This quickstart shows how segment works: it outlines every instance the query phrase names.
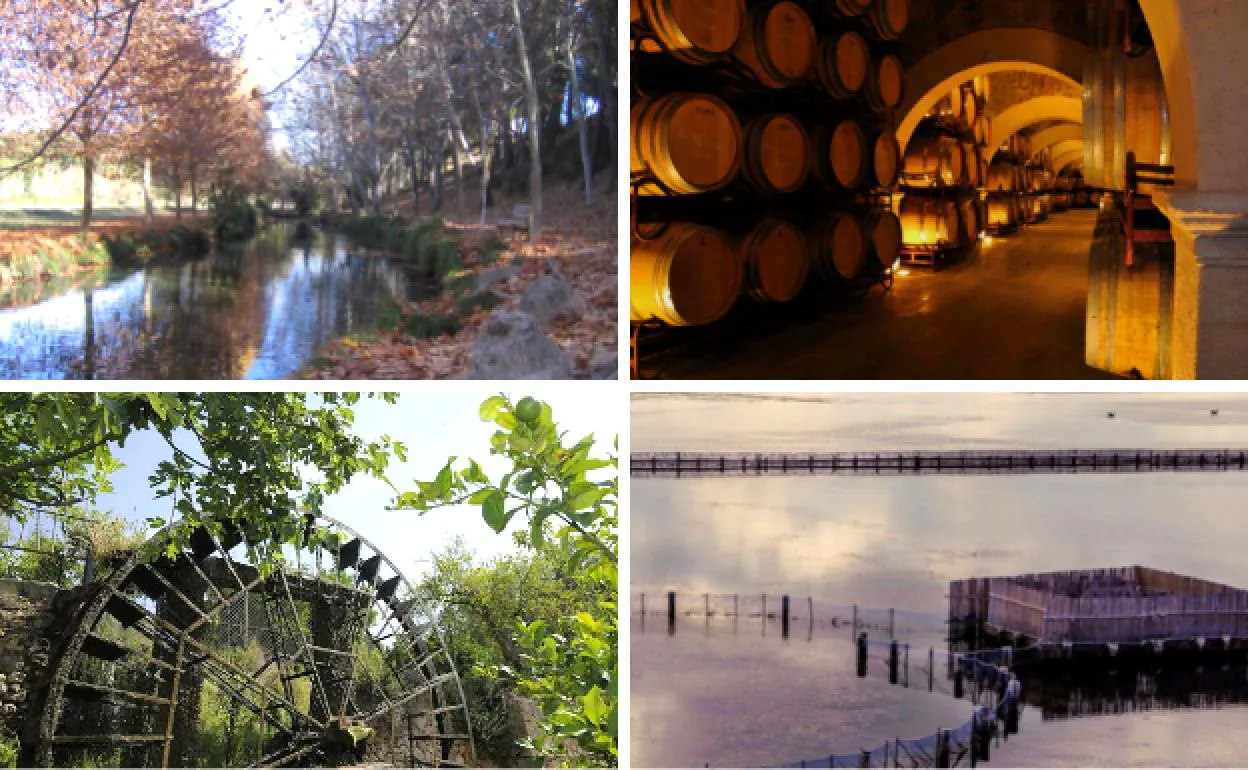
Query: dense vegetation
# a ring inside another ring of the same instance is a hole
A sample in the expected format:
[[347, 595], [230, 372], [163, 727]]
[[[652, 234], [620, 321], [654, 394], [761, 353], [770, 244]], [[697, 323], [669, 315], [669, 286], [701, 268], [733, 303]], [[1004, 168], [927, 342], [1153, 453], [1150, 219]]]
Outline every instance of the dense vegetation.
[[[457, 667], [463, 676], [479, 751], [486, 762], [516, 762], [533, 755], [565, 765], [618, 765], [618, 638], [616, 629], [618, 490], [616, 457], [596, 457], [593, 436], [568, 444], [548, 405], [527, 397], [516, 402], [498, 395], [483, 403], [480, 416], [496, 426], [489, 451], [507, 461], [508, 471], [492, 480], [477, 462], [451, 459], [434, 479], [396, 493], [393, 516], [465, 504], [478, 506], [485, 522], [500, 535], [515, 521], [515, 552], [478, 564], [460, 542], [446, 545], [420, 586], [447, 606], [443, 617]], [[129, 552], [145, 538], [134, 526], [94, 510], [119, 465], [115, 450], [137, 431], [153, 431], [166, 442], [172, 455], [151, 468], [151, 487], [171, 499], [178, 518], [218, 529], [227, 520], [270, 539], [253, 550], [253, 557], [273, 564], [281, 542], [294, 543], [302, 533], [300, 511], [318, 512], [326, 499], [360, 474], [384, 478], [391, 459], [406, 457], [404, 445], [387, 437], [368, 443], [352, 431], [359, 394], [13, 394], [0, 395], [0, 490], [7, 543], [30, 541], [29, 526], [14, 534], [37, 513], [72, 516], [58, 548], [38, 544], [43, 553], [11, 553], [0, 559], [0, 574], [72, 584], [82, 577], [77, 545], [88, 540], [103, 564], [108, 554]], [[259, 733], [255, 718], [209, 686], [202, 697], [204, 766], [235, 764], [250, 759]], [[243, 663], [259, 654], [243, 646], [233, 652]], [[520, 719], [526, 702], [533, 704], [528, 720]], [[394, 405], [395, 396], [375, 397]]]

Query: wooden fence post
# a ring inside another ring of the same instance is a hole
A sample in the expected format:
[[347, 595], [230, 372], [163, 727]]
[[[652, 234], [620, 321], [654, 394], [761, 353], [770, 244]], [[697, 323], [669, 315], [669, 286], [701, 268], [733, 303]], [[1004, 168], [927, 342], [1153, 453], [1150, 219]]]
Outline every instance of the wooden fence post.
[[790, 632], [790, 598], [787, 594], [782, 596], [781, 622], [782, 628], [782, 638], [788, 639]]
[[899, 644], [895, 639], [890, 641], [889, 652], [889, 661], [888, 665], [889, 671], [889, 683], [893, 685], [898, 684], [899, 654]]
[[857, 675], [861, 678], [867, 676], [868, 646], [868, 639], [867, 632], [863, 631], [857, 638], [856, 644], [857, 650]]
[[675, 634], [676, 614], [676, 591], [669, 591], [667, 598], [667, 609], [668, 631], [669, 635]]

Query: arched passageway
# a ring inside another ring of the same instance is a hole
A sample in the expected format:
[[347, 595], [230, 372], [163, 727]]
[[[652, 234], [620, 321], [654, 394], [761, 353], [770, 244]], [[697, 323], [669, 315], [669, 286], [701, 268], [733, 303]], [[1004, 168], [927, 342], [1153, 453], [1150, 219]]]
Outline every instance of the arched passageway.
[[[920, 334], [934, 337], [1002, 327], [995, 297], [1006, 293], [1035, 312], [1014, 322], [1080, 331], [1078, 346], [1054, 341], [1051, 349], [1078, 359], [1032, 365], [1045, 357], [1040, 339], [1028, 337], [1033, 354], [992, 371], [962, 360], [963, 371], [978, 376], [1012, 378], [1089, 376], [1084, 362], [1115, 372], [1164, 377], [1248, 377], [1248, 231], [1248, 153], [1243, 153], [1242, 126], [1248, 125], [1248, 76], [1241, 42], [1248, 30], [1248, 2], [1237, 0], [1004, 0], [972, 4], [960, 0], [911, 0], [909, 29], [883, 46], [904, 66], [904, 93], [891, 115], [902, 151], [921, 137], [925, 152], [949, 156], [907, 162], [900, 189], [890, 191], [895, 211], [905, 195], [931, 204], [910, 206], [911, 216], [971, 199], [1010, 192], [998, 171], [991, 186], [982, 182], [994, 155], [1036, 173], [1020, 174], [1017, 185], [1044, 185], [1063, 175], [1120, 196], [1126, 185], [1125, 158], [1129, 151], [1141, 162], [1174, 165], [1176, 186], [1151, 191], [1174, 236], [1173, 253], [1126, 264], [1122, 236], [1106, 236], [1114, 211], [1061, 214], [1053, 227], [1030, 225], [995, 238], [990, 252], [963, 244], [961, 262], [942, 273], [899, 274], [892, 294], [875, 305], [877, 313], [924, 314], [922, 307], [894, 301], [908, 283], [924, 285], [915, 302], [933, 304], [958, 295], [947, 329], [936, 328], [929, 313]], [[777, 361], [754, 351], [752, 363], [689, 372], [712, 377], [732, 370], [744, 376], [870, 377], [885, 372], [898, 377], [960, 376], [944, 362], [896, 368], [860, 351], [861, 366], [785, 364], [811, 358], [801, 344], [853, 349], [857, 344], [887, 348], [885, 355], [913, 360], [923, 357], [903, 341], [914, 332], [872, 339], [873, 330], [890, 326], [891, 317], [829, 322], [816, 337], [797, 342], [796, 332], [777, 351]], [[1133, 362], [1134, 352], [1105, 357], [1092, 351], [1115, 340], [1091, 341], [1096, 313], [1116, 313], [1110, 327], [1151, 329], [1143, 366]], [[1087, 277], [1115, 263], [1114, 281], [1127, 280], [1118, 308], [1093, 308], [1092, 284], [1105, 276]], [[976, 94], [975, 137], [948, 128], [959, 97]], [[1067, 256], [1066, 272], [1059, 280], [1026, 256], [1040, 243]], [[966, 155], [984, 162], [974, 173], [955, 168]], [[1015, 332], [985, 344], [1011, 345], [1023, 336]], [[961, 149], [945, 149], [931, 137], [945, 135]], [[1014, 264], [1007, 276], [991, 272], [989, 264]], [[1029, 281], [1027, 288], [1002, 288], [1002, 279]], [[845, 345], [850, 327], [868, 337]], [[841, 21], [818, 26], [819, 35]], [[1025, 202], [1015, 216], [1026, 221]], [[1072, 277], [1082, 271], [1083, 286]]]

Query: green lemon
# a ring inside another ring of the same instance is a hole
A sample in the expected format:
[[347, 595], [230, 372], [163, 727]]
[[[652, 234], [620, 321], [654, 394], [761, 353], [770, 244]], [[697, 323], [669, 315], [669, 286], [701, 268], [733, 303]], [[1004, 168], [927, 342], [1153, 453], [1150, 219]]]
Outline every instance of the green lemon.
[[517, 419], [525, 423], [531, 424], [539, 420], [541, 415], [541, 403], [530, 397], [524, 397], [518, 404], [515, 411]]

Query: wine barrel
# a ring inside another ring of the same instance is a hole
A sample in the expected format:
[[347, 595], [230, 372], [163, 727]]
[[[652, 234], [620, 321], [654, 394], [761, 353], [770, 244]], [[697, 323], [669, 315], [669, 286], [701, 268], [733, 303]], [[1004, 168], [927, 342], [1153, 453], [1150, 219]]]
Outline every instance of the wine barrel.
[[1085, 189], [1080, 188], [1075, 190], [1074, 200], [1076, 207], [1086, 207], [1090, 205], [1091, 200], [1089, 192]]
[[836, 0], [829, 4], [834, 13], [843, 17], [850, 17], [859, 16], [869, 11], [871, 7], [872, 0]]
[[[640, 98], [631, 110], [631, 136], [630, 169], [635, 172], [649, 169], [672, 193], [691, 194], [712, 191], [727, 185], [737, 173], [741, 162], [742, 148], [741, 128], [735, 114], [722, 100], [710, 94], [672, 93], [655, 100]], [[659, 190], [642, 189], [638, 194], [662, 194]]]
[[757, 301], [765, 303], [790, 301], [799, 293], [807, 278], [810, 267], [808, 245], [802, 231], [790, 223], [775, 219], [763, 219], [745, 236], [740, 245], [740, 260], [743, 266], [746, 293]]
[[845, 212], [835, 212], [816, 224], [808, 234], [810, 246], [812, 272], [827, 282], [842, 282], [857, 278], [864, 271], [867, 255], [867, 246], [862, 224], [855, 216]]
[[815, 176], [828, 187], [853, 190], [862, 186], [868, 179], [868, 150], [866, 136], [861, 127], [854, 120], [845, 120], [833, 125], [825, 125], [815, 132]]
[[633, 240], [630, 261], [630, 317], [635, 321], [657, 319], [673, 326], [689, 326], [709, 324], [723, 317], [731, 308], [741, 291], [742, 279], [741, 263], [730, 239], [722, 233], [709, 227], [685, 223], [672, 223], [654, 240]]
[[928, 115], [947, 120], [951, 119], [960, 118], [961, 108], [960, 101], [954, 96], [956, 89], [955, 91], [947, 93], [934, 104]]
[[885, 127], [876, 134], [872, 152], [872, 168], [876, 186], [880, 188], [893, 188], [897, 183], [901, 175], [902, 163], [900, 146], [895, 133], [891, 127]]
[[965, 114], [964, 95], [960, 87], [954, 87], [947, 98], [948, 112], [950, 117], [960, 123], [964, 120]]
[[744, 160], [741, 167], [741, 177], [758, 192], [769, 195], [796, 191], [805, 184], [810, 170], [809, 141], [805, 129], [796, 118], [782, 113], [756, 117], [744, 127]]
[[784, 0], [773, 5], [755, 6], [748, 14], [738, 40], [733, 49], [734, 56], [764, 85], [774, 90], [798, 84], [807, 78], [815, 64], [817, 48], [814, 26], [805, 12], [795, 3]]
[[960, 218], [962, 228], [964, 244], [972, 244], [976, 242], [982, 229], [978, 200], [974, 197], [968, 197], [961, 200], [959, 204]]
[[980, 104], [987, 104], [990, 98], [990, 88], [989, 77], [986, 75], [976, 75], [972, 81], [972, 90]]
[[864, 38], [856, 32], [850, 30], [822, 39], [816, 65], [816, 74], [821, 85], [832, 97], [839, 99], [847, 99], [861, 91], [868, 78], [871, 67], [870, 51]]
[[1008, 228], [1017, 224], [1017, 214], [1015, 206], [1015, 199], [1011, 196], [990, 196], [986, 202], [986, 223], [988, 227], [1003, 228]]
[[1072, 204], [1071, 196], [1069, 192], [1061, 191], [1054, 194], [1052, 198], [1052, 204], [1053, 210], [1060, 212], [1069, 209]]
[[986, 118], [981, 114], [970, 128], [977, 144], [981, 146], [985, 145]]
[[885, 209], [875, 209], [868, 215], [865, 225], [869, 255], [878, 266], [885, 268], [891, 267], [900, 255], [902, 244], [902, 229], [900, 219], [892, 211]]
[[961, 145], [963, 157], [964, 172], [963, 177], [965, 184], [970, 187], [978, 187], [982, 181], [981, 176], [981, 161], [977, 145], [964, 141]]
[[949, 211], [940, 200], [920, 195], [906, 195], [901, 203], [898, 212], [902, 233], [902, 242], [908, 246], [924, 246], [928, 247], [950, 243]]
[[947, 224], [947, 246], [951, 248], [959, 248], [967, 243], [964, 230], [963, 216], [959, 200], [940, 200], [939, 205]]
[[878, 111], [886, 111], [897, 107], [903, 99], [904, 70], [899, 58], [890, 54], [882, 57], [868, 71], [868, 79], [863, 91], [864, 97], [869, 106]]
[[964, 87], [963, 114], [963, 124], [969, 128], [974, 126], [978, 120], [980, 116], [979, 106], [973, 92], [968, 88]]
[[870, 9], [869, 17], [872, 27], [881, 40], [890, 41], [898, 39], [904, 31], [909, 21], [910, 0], [876, 0]]
[[997, 159], [992, 161], [988, 168], [984, 186], [991, 192], [1012, 192], [1016, 190], [1018, 184], [1017, 167], [1004, 159]]
[[662, 45], [675, 58], [693, 64], [705, 64], [720, 60], [731, 51], [740, 36], [744, 19], [744, 6], [741, 0], [640, 0], [642, 13]]
[[917, 187], [954, 186], [960, 183], [964, 174], [962, 148], [957, 141], [939, 134], [925, 134], [913, 136], [907, 147], [903, 162], [903, 174], [908, 185]]
[[1023, 196], [1020, 200], [1022, 208], [1023, 220], [1029, 224], [1033, 224], [1038, 222], [1040, 218], [1040, 213], [1038, 203], [1035, 196], [1029, 193]]

